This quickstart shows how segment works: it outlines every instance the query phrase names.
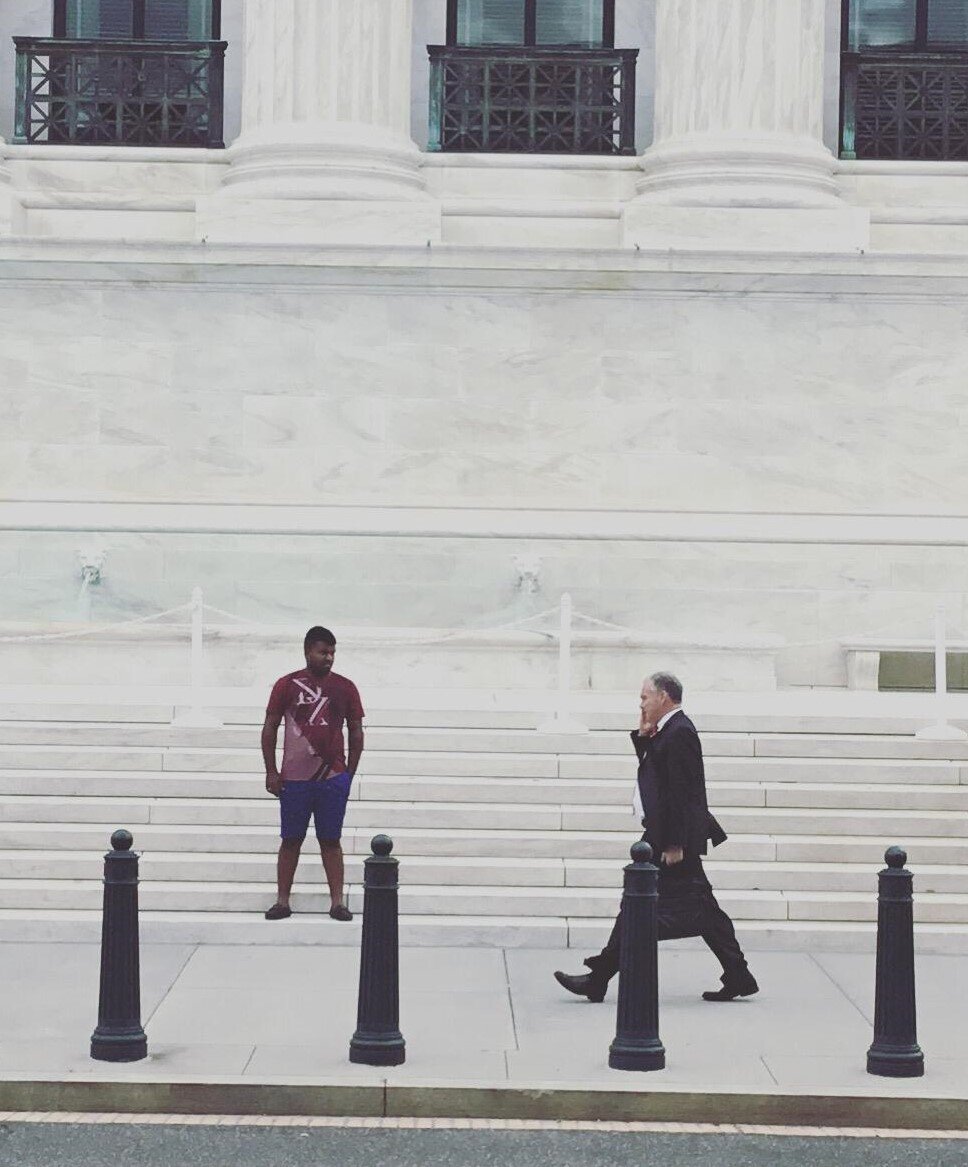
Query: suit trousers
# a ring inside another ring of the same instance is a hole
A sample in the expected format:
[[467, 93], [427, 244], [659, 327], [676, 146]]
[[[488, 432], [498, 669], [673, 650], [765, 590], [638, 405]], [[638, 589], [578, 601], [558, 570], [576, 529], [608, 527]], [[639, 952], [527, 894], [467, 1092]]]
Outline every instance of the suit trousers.
[[[703, 868], [701, 857], [697, 855], [685, 857], [681, 863], [670, 866], [660, 865], [658, 889], [661, 898], [663, 885], [681, 879], [695, 879], [704, 884], [708, 894], [704, 898], [701, 937], [722, 965], [723, 971], [721, 979], [724, 984], [748, 972], [748, 964], [737, 939], [732, 921], [717, 902]], [[606, 982], [618, 972], [622, 926], [622, 914], [620, 910], [605, 948], [596, 956], [589, 957], [584, 962], [596, 978], [602, 978]], [[658, 940], [666, 939], [660, 927]]]

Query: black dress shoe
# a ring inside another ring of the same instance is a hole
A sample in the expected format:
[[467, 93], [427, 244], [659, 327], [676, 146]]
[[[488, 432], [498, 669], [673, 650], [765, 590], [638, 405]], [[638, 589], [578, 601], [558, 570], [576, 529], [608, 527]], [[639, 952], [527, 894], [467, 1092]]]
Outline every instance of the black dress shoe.
[[607, 983], [603, 984], [600, 980], [590, 974], [578, 975], [567, 974], [561, 971], [555, 971], [554, 975], [559, 984], [568, 991], [576, 995], [587, 997], [589, 1001], [597, 1003], [603, 1001], [607, 988]]
[[721, 989], [714, 991], [706, 991], [701, 994], [705, 1001], [730, 1001], [740, 997], [751, 996], [759, 991], [758, 984], [751, 974], [747, 974], [743, 977], [724, 982]]

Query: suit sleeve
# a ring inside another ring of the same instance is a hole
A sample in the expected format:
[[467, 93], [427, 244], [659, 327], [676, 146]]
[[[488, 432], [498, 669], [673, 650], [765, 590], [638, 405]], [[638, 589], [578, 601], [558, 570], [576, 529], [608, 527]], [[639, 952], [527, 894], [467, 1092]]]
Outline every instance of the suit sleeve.
[[665, 832], [665, 846], [686, 848], [688, 843], [688, 816], [691, 793], [702, 785], [703, 775], [701, 747], [698, 735], [694, 732], [680, 731], [670, 738], [666, 746], [665, 761], [667, 792]]
[[638, 760], [640, 763], [648, 750], [648, 739], [640, 735], [638, 730], [633, 730], [630, 734], [631, 741]]

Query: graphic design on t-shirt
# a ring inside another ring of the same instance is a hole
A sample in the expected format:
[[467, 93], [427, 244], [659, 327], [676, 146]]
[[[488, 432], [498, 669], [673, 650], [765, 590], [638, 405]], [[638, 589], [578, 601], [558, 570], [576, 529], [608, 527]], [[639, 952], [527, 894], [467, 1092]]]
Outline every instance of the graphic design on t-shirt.
[[296, 706], [316, 705], [308, 721], [308, 725], [324, 725], [328, 724], [322, 716], [322, 712], [330, 698], [323, 696], [321, 687], [313, 689], [297, 678], [293, 678], [295, 683], [303, 691], [298, 694]]

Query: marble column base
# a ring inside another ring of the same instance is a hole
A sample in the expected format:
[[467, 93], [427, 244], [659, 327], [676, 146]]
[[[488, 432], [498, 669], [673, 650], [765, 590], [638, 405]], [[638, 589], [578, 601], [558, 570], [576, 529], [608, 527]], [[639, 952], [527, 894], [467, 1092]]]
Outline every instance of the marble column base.
[[332, 199], [306, 200], [226, 197], [219, 194], [197, 200], [196, 237], [199, 242], [268, 244], [421, 246], [440, 242], [442, 213], [440, 203], [428, 198], [418, 201]]
[[645, 250], [855, 253], [868, 249], [870, 234], [870, 218], [868, 210], [845, 205], [831, 209], [806, 209], [727, 207], [685, 207], [665, 205], [636, 200], [624, 208], [622, 220], [622, 240], [625, 247], [638, 247]]
[[224, 194], [246, 198], [309, 199], [420, 200], [426, 198], [421, 153], [408, 137], [376, 126], [352, 123], [293, 123], [272, 125], [240, 137], [227, 151], [229, 166], [222, 181]]
[[197, 200], [196, 239], [207, 242], [411, 245], [421, 246], [441, 241], [441, 205], [426, 194], [421, 153], [408, 137], [383, 128], [360, 124], [292, 123], [276, 124], [243, 136], [228, 151], [230, 164], [217, 193]]
[[690, 135], [654, 145], [641, 157], [642, 174], [637, 183], [638, 197], [653, 202], [679, 205], [721, 207], [823, 208], [841, 205], [840, 192], [834, 177], [835, 160], [829, 150], [811, 139], [782, 134], [754, 136], [718, 135]]

